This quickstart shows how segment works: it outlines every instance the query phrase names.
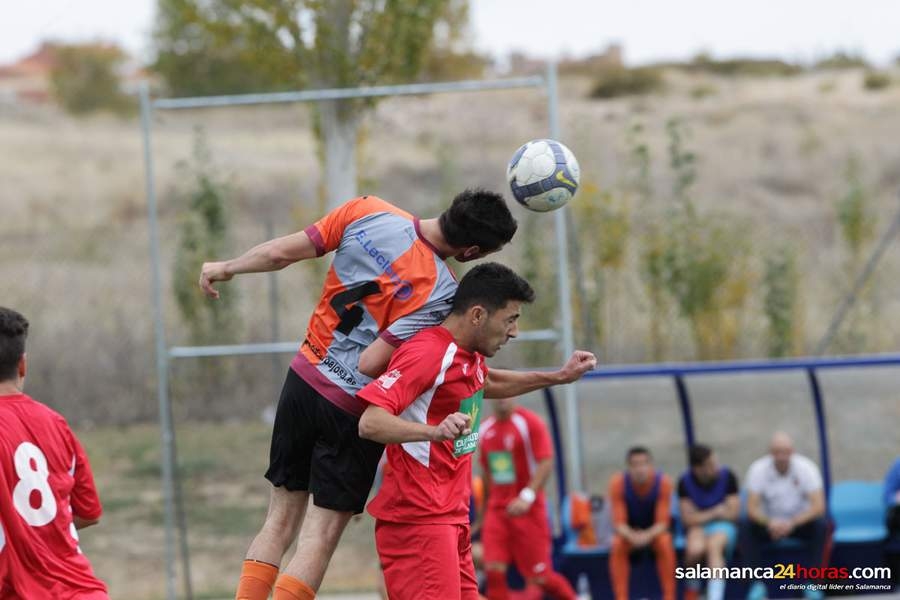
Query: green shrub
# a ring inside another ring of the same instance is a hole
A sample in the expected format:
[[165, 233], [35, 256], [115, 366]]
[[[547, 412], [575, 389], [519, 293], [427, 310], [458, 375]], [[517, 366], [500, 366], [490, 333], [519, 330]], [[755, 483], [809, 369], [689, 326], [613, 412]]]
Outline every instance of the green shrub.
[[772, 250], [765, 258], [765, 270], [763, 280], [764, 299], [763, 304], [765, 315], [768, 322], [767, 349], [769, 357], [782, 357], [794, 354], [799, 350], [799, 338], [798, 315], [800, 306], [798, 301], [799, 291], [799, 270], [797, 265], [796, 252], [790, 245], [782, 245]]
[[869, 66], [867, 62], [863, 56], [842, 51], [838, 51], [830, 56], [820, 60], [814, 64], [814, 69], [843, 69], [868, 68]]
[[638, 68], [613, 68], [605, 70], [598, 77], [590, 93], [590, 98], [606, 99], [625, 96], [651, 94], [662, 90], [664, 86], [663, 74], [661, 69], [650, 67], [642, 67]]
[[833, 92], [837, 87], [837, 83], [833, 80], [822, 81], [818, 86], [818, 91], [823, 94], [828, 94]]
[[892, 81], [890, 75], [881, 71], [869, 70], [865, 74], [863, 82], [863, 86], [866, 90], [875, 91], [884, 89], [891, 85]]
[[115, 45], [94, 44], [57, 46], [55, 50], [56, 62], [51, 73], [51, 82], [56, 97], [64, 109], [72, 114], [83, 115], [100, 111], [110, 111], [120, 114], [127, 114], [136, 108], [134, 100], [122, 92], [117, 70], [126, 57], [123, 51]]
[[687, 67], [691, 71], [707, 72], [723, 76], [771, 76], [780, 77], [796, 75], [803, 71], [802, 67], [776, 59], [762, 59], [740, 58], [720, 60], [705, 54], [698, 54]]
[[710, 96], [716, 95], [718, 91], [716, 87], [709, 84], [699, 84], [692, 87], [689, 92], [690, 97], [696, 100], [700, 100]]

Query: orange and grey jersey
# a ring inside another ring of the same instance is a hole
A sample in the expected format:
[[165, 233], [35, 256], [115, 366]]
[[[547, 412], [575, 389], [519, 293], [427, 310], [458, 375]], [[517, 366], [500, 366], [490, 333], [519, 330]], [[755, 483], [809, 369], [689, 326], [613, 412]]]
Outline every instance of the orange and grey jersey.
[[310, 319], [305, 339], [291, 365], [295, 372], [327, 399], [351, 414], [360, 415], [365, 407], [354, 395], [372, 379], [358, 372], [361, 352], [379, 337], [396, 347], [422, 329], [440, 324], [449, 313], [457, 286], [456, 278], [437, 251], [420, 233], [419, 219], [375, 196], [364, 196], [345, 203], [305, 230], [321, 255], [336, 250], [332, 264], [327, 273], [320, 301]]

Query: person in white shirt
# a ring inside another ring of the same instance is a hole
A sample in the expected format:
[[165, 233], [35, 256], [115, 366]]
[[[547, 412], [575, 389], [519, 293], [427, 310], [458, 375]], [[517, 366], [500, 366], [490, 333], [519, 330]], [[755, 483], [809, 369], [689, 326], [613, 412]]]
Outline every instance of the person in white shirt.
[[[777, 432], [772, 437], [769, 454], [755, 461], [749, 468], [746, 479], [747, 499], [747, 519], [744, 524], [744, 552], [749, 565], [762, 567], [760, 556], [763, 545], [790, 537], [804, 541], [807, 550], [804, 564], [808, 567], [820, 567], [827, 533], [827, 524], [823, 483], [819, 468], [812, 460], [794, 452], [793, 440], [785, 432]], [[765, 587], [758, 582], [750, 590], [749, 598], [760, 598], [765, 596]], [[807, 590], [814, 593], [819, 590]]]

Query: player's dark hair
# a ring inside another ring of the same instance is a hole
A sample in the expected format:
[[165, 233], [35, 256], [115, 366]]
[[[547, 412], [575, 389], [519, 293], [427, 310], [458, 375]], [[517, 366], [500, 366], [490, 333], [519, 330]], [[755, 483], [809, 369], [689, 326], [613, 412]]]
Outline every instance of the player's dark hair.
[[25, 342], [28, 332], [29, 324], [26, 318], [16, 311], [5, 307], [0, 307], [0, 382], [16, 378], [18, 364], [25, 351]]
[[453, 301], [452, 314], [463, 314], [471, 307], [477, 305], [485, 307], [489, 312], [493, 312], [504, 307], [510, 301], [517, 301], [529, 303], [533, 302], [535, 294], [530, 284], [511, 269], [494, 261], [478, 265], [466, 273], [460, 282]]
[[475, 188], [465, 190], [455, 197], [450, 207], [439, 216], [438, 220], [442, 235], [448, 244], [456, 248], [478, 246], [482, 251], [491, 252], [499, 249], [511, 240], [517, 229], [517, 223], [510, 212], [504, 199], [500, 194], [481, 189]]
[[630, 461], [631, 458], [636, 455], [645, 455], [652, 460], [652, 455], [649, 449], [643, 446], [637, 445], [629, 448], [626, 454], [626, 462]]
[[690, 466], [697, 467], [701, 465], [712, 455], [712, 451], [710, 447], [702, 444], [694, 444], [689, 451], [689, 458]]

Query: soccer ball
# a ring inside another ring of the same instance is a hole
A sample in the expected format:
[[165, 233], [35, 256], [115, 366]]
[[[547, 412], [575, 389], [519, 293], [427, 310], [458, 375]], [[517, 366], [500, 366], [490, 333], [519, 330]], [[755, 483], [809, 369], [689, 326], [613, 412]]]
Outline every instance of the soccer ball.
[[549, 138], [529, 141], [517, 150], [510, 161], [507, 171], [507, 177], [513, 195], [518, 202], [528, 209], [539, 212], [545, 212], [557, 209], [565, 205], [573, 197], [579, 184], [580, 170], [577, 160], [571, 151], [561, 143]]

